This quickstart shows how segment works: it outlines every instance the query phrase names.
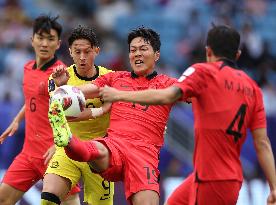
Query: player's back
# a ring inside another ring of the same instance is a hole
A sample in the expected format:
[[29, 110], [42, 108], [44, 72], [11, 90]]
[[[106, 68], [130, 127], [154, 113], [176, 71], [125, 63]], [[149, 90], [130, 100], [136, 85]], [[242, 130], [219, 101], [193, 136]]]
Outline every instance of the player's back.
[[247, 128], [252, 130], [266, 126], [262, 97], [260, 90], [253, 80], [250, 79], [243, 71], [233, 68], [226, 62], [214, 62], [216, 63], [194, 64], [199, 79], [197, 83], [199, 90], [192, 102], [195, 116], [195, 153], [194, 158], [195, 164], [195, 168], [198, 172], [200, 178], [204, 180], [218, 180], [229, 179], [242, 180], [242, 170], [239, 158], [242, 144], [245, 142]]

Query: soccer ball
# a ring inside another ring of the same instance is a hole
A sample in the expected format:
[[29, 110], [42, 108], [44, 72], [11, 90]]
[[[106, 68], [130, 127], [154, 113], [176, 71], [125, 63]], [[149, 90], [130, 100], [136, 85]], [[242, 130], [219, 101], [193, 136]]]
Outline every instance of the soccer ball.
[[67, 119], [72, 119], [77, 117], [79, 113], [83, 111], [85, 107], [85, 98], [81, 90], [76, 87], [68, 85], [65, 85], [61, 86], [56, 89], [51, 97], [50, 102], [51, 102], [54, 100], [59, 100], [62, 105], [65, 115]]

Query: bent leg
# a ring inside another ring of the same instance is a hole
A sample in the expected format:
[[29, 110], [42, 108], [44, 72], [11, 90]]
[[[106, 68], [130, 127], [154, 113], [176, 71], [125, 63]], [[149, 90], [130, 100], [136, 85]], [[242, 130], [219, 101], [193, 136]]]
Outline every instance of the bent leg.
[[61, 199], [65, 198], [68, 192], [70, 191], [71, 187], [71, 182], [69, 179], [53, 174], [46, 174], [43, 180], [43, 188], [42, 192], [46, 192], [54, 194], [60, 198]]
[[[57, 178], [52, 176], [48, 176], [48, 185], [51, 185], [47, 187], [47, 185], [43, 186], [43, 190], [41, 194], [41, 205], [60, 205], [58, 204], [65, 205], [80, 205], [80, 200], [78, 192], [79, 192], [79, 188], [78, 187], [74, 187], [68, 195], [68, 191], [69, 189], [65, 187], [68, 186], [68, 182], [66, 178], [60, 177], [60, 179]], [[56, 180], [54, 185], [55, 189], [53, 187], [49, 181], [49, 177], [52, 180]], [[49, 175], [55, 175], [53, 174], [46, 174]], [[64, 189], [61, 188], [64, 187]], [[70, 179], [69, 182], [70, 184]]]
[[86, 141], [82, 141], [79, 139], [73, 136], [72, 137], [68, 145], [64, 148], [66, 153], [71, 159], [82, 162], [87, 162], [92, 161], [96, 159], [100, 159], [107, 156], [108, 154], [108, 150], [102, 143], [92, 140]]
[[130, 199], [133, 205], [159, 205], [159, 196], [157, 192], [150, 190], [144, 190], [136, 193], [131, 196], [131, 199]]
[[[62, 204], [67, 205], [75, 205], [80, 203], [80, 201], [77, 193], [73, 195], [66, 197], [71, 188], [71, 182], [69, 179], [53, 174], [46, 174], [43, 181], [43, 188], [41, 196], [41, 205], [49, 205], [60, 204], [62, 199], [64, 199]], [[74, 203], [77, 202], [79, 203]]]
[[25, 192], [18, 190], [7, 184], [3, 183], [0, 186], [0, 204], [3, 205], [13, 205], [22, 198], [22, 197]]
[[36, 182], [42, 178], [38, 170], [39, 168], [43, 172], [45, 172], [45, 166], [43, 165], [44, 161], [40, 159], [35, 159], [28, 156], [22, 153], [20, 153], [14, 160], [8, 169], [5, 174], [1, 185], [0, 186], [0, 205], [13, 205], [22, 198], [23, 194], [29, 190]]

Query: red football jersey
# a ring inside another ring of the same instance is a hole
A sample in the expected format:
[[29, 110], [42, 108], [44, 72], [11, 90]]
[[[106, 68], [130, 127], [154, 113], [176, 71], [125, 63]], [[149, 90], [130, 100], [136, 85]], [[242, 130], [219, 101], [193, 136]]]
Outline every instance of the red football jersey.
[[53, 139], [52, 130], [48, 118], [49, 99], [48, 88], [48, 81], [49, 77], [53, 70], [53, 68], [59, 65], [65, 65], [55, 57], [41, 68], [36, 68], [36, 62], [33, 60], [25, 64], [24, 68], [23, 89], [25, 101], [25, 118], [26, 122], [25, 133], [25, 139], [23, 148], [22, 152], [36, 158], [41, 158], [48, 148], [54, 144]]
[[195, 64], [186, 70], [175, 85], [183, 91], [183, 98], [184, 102], [188, 97], [192, 97], [192, 103], [195, 121], [195, 140], [194, 163], [195, 169], [200, 180], [230, 180], [232, 179], [242, 181], [242, 169], [240, 159], [240, 155], [241, 147], [246, 138], [246, 132], [247, 128], [252, 130], [266, 127], [266, 120], [261, 90], [251, 78], [241, 70], [234, 69], [230, 62], [221, 62]]
[[[160, 105], [156, 106], [150, 105], [151, 106], [127, 102], [113, 102], [110, 118], [110, 126], [107, 133], [120, 138], [124, 138], [140, 140], [146, 143], [162, 146], [164, 142], [164, 138], [163, 134], [169, 115], [172, 105]], [[139, 77], [133, 72], [118, 71], [106, 74], [96, 79], [93, 83], [99, 87], [102, 87], [106, 85], [113, 87], [119, 90], [133, 91], [144, 90], [150, 88], [156, 89], [165, 88], [170, 86], [177, 81], [176, 80], [165, 75], [158, 75], [156, 71], [146, 77]]]

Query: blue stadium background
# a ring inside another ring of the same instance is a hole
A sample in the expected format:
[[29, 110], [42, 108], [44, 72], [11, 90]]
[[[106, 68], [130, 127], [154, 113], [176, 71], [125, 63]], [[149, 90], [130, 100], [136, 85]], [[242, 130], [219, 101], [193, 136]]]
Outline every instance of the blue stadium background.
[[[43, 13], [55, 15], [60, 15], [60, 21], [64, 27], [63, 44], [57, 55], [69, 65], [72, 61], [69, 56], [66, 40], [71, 29], [80, 24], [90, 25], [94, 27], [101, 43], [101, 53], [96, 60], [97, 64], [102, 65], [118, 70], [129, 70], [127, 51], [126, 34], [133, 28], [142, 25], [154, 28], [161, 34], [162, 45], [161, 50], [161, 59], [156, 70], [174, 77], [179, 76], [187, 66], [195, 62], [204, 62], [204, 49], [206, 33], [212, 22], [216, 24], [227, 24], [235, 27], [242, 33], [242, 56], [238, 63], [251, 76], [256, 80], [263, 90], [268, 123], [268, 131], [274, 151], [276, 150], [276, 54], [276, 2], [272, 0], [242, 0], [238, 1], [228, 0], [136, 0], [50, 0], [46, 1], [40, 0], [0, 0], [0, 89], [0, 132], [2, 133], [12, 120], [23, 104], [22, 89], [22, 76], [24, 63], [34, 57], [30, 44], [32, 20], [38, 15]], [[160, 163], [162, 195], [161, 202], [165, 200], [168, 195], [183, 178], [192, 170], [193, 132], [192, 128], [193, 118], [190, 105], [179, 104], [173, 110], [170, 117], [166, 139], [166, 144], [162, 150]], [[244, 168], [245, 181], [241, 190], [238, 205], [258, 205], [265, 204], [265, 200], [269, 190], [256, 159], [251, 136], [249, 135], [242, 151], [242, 160]], [[23, 123], [15, 136], [8, 139], [0, 147], [0, 179], [16, 154], [20, 152], [24, 138], [24, 125]], [[41, 181], [25, 195], [19, 205], [39, 205]], [[125, 205], [122, 183], [116, 183], [115, 205]]]

